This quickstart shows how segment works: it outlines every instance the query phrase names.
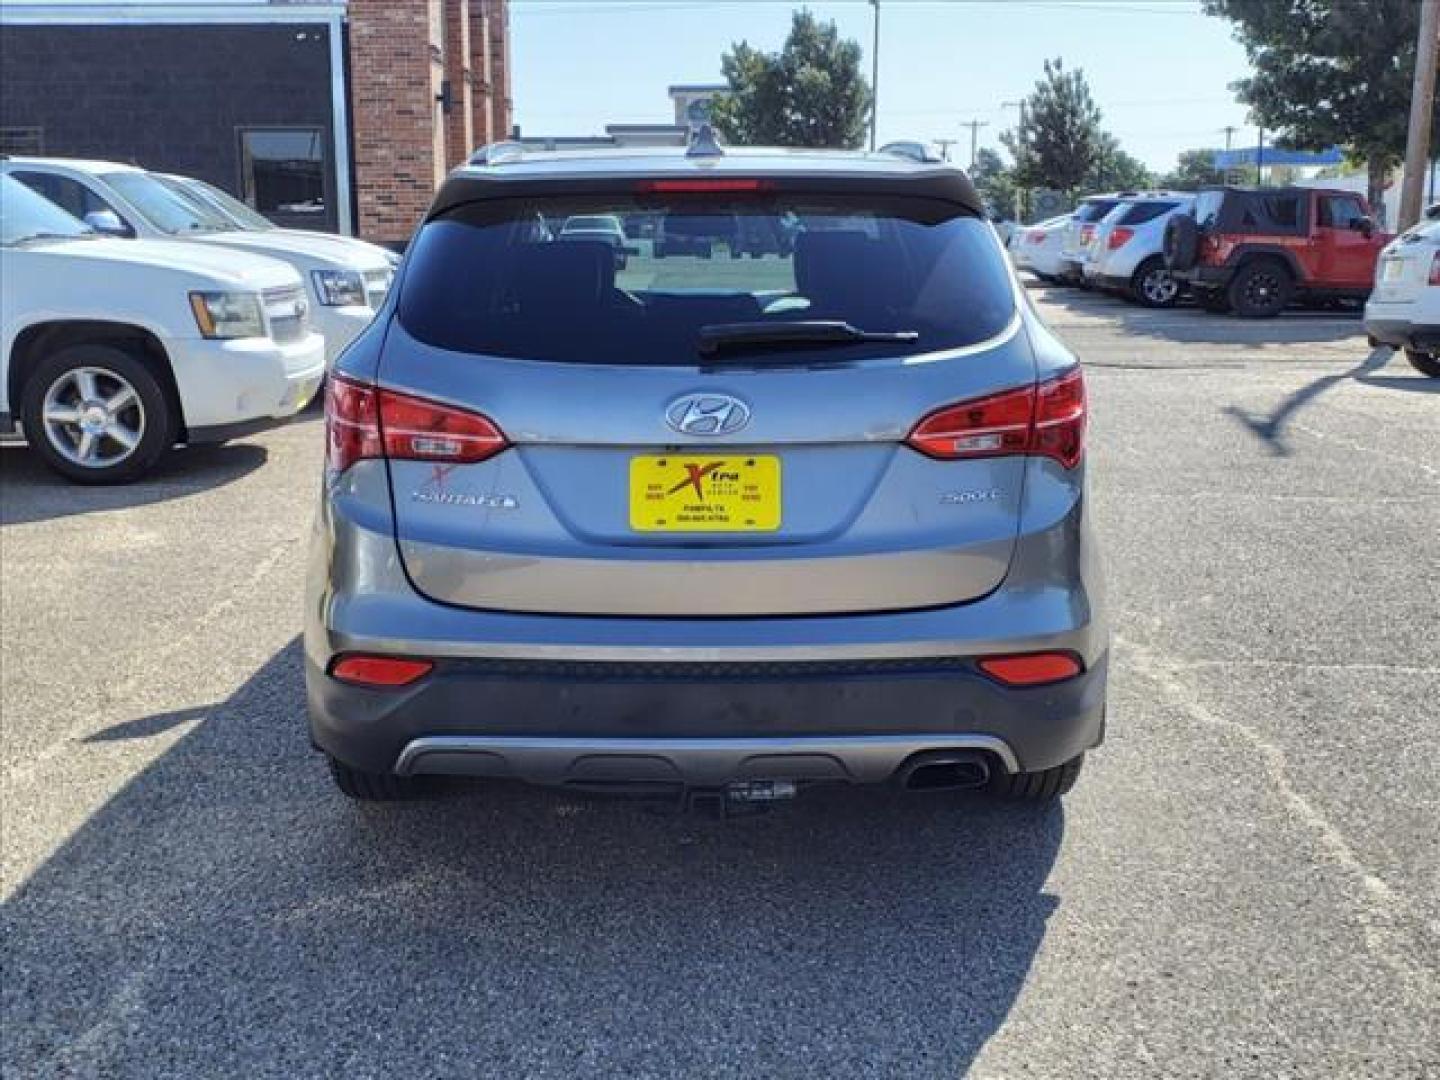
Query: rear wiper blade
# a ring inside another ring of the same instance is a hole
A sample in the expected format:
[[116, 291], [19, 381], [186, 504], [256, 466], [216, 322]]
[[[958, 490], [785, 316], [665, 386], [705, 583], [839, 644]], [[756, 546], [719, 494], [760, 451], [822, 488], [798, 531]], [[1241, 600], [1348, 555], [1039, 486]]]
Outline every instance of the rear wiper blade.
[[835, 320], [802, 320], [785, 322], [749, 322], [706, 325], [700, 328], [698, 346], [702, 354], [711, 355], [727, 350], [757, 348], [772, 346], [843, 344], [863, 342], [913, 343], [919, 339], [918, 331], [871, 331], [858, 328], [847, 322]]

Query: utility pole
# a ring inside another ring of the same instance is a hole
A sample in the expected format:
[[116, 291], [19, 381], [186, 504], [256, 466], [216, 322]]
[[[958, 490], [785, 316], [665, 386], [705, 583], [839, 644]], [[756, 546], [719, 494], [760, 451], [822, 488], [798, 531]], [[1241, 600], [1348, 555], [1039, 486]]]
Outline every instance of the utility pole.
[[869, 0], [874, 10], [873, 23], [872, 66], [872, 112], [870, 126], [869, 148], [872, 152], [876, 149], [877, 141], [879, 52], [880, 14], [880, 0]]
[[1419, 220], [1426, 162], [1430, 159], [1429, 146], [1437, 68], [1437, 51], [1440, 47], [1440, 0], [1422, 0], [1419, 33], [1409, 121], [1405, 167], [1398, 225], [1400, 230], [1407, 230]]
[[1258, 129], [1257, 152], [1257, 156], [1256, 160], [1257, 168], [1257, 187], [1262, 187], [1264, 183], [1263, 176], [1263, 158], [1265, 142], [1265, 132], [1263, 126]]
[[942, 158], [945, 162], [950, 162], [950, 147], [956, 144], [957, 140], [953, 139], [936, 139], [935, 142], [941, 148]]
[[[1001, 103], [1002, 110], [1014, 107], [1019, 110], [1019, 130], [1022, 137], [1026, 131], [1027, 105], [1026, 100], [1022, 100]], [[1020, 188], [1018, 192], [1020, 205], [1017, 209], [1020, 213], [1022, 222], [1024, 222], [1029, 213], [1029, 188]], [[1017, 157], [1016, 165], [1020, 164]]]
[[978, 149], [978, 129], [990, 126], [988, 121], [971, 120], [966, 122], [960, 122], [960, 127], [968, 127], [971, 133], [970, 142], [971, 146], [970, 161], [970, 170], [974, 169], [976, 165]]
[[1225, 136], [1225, 149], [1227, 153], [1231, 151], [1232, 147], [1232, 140], [1233, 134], [1239, 129], [1233, 125], [1228, 125], [1221, 129]]

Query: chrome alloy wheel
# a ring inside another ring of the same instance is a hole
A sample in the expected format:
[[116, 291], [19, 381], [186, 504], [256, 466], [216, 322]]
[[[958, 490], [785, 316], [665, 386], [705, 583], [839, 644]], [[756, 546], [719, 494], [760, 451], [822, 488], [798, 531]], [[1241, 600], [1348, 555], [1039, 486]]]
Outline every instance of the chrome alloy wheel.
[[146, 414], [140, 395], [127, 379], [108, 369], [85, 366], [64, 371], [46, 390], [41, 410], [45, 436], [50, 445], [64, 458], [83, 468], [105, 468], [124, 462], [135, 450], [145, 434]]
[[1144, 298], [1150, 303], [1156, 306], [1164, 306], [1174, 301], [1179, 291], [1179, 284], [1163, 266], [1157, 266], [1147, 271], [1142, 277], [1140, 283], [1140, 290]]

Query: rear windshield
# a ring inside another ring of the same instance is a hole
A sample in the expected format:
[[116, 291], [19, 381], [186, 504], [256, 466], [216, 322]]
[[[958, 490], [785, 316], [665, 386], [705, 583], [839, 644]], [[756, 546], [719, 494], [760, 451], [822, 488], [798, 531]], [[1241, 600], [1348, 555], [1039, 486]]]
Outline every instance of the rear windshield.
[[1074, 220], [1081, 223], [1088, 223], [1097, 222], [1112, 210], [1119, 204], [1119, 200], [1113, 199], [1102, 199], [1098, 200], [1088, 200], [1081, 203], [1074, 213]]
[[[1002, 332], [1014, 317], [1016, 303], [1007, 263], [987, 223], [952, 204], [928, 199], [853, 200], [777, 193], [726, 200], [688, 195], [535, 200], [503, 199], [467, 204], [424, 226], [410, 249], [397, 311], [400, 322], [419, 340], [447, 349], [506, 357], [573, 362], [688, 365], [700, 362], [702, 329], [733, 324], [780, 324], [821, 320], [846, 322], [865, 332], [915, 334], [914, 341], [772, 342], [738, 348], [736, 360], [766, 362], [812, 355], [830, 360], [926, 352], [977, 344]], [[617, 219], [625, 235], [623, 247], [583, 238], [560, 240], [566, 222], [596, 217]]]
[[1179, 206], [1178, 202], [1149, 200], [1130, 204], [1117, 223], [1128, 226], [1143, 224], [1153, 220]]

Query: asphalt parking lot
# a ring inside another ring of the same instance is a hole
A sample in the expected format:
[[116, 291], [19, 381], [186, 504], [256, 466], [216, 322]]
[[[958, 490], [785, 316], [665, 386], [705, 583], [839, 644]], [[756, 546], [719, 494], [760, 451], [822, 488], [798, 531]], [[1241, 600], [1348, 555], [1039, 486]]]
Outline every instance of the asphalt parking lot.
[[1039, 812], [949, 796], [829, 792], [738, 822], [662, 815], [652, 807], [508, 787], [455, 789], [438, 802], [374, 809], [347, 804], [307, 748], [297, 639], [305, 552], [322, 450], [318, 415], [245, 443], [176, 455], [157, 477], [127, 490], [62, 486], [18, 448], [0, 451], [0, 712], [3, 716], [3, 1068], [5, 1076], [606, 1076], [1153, 1077], [1435, 1077], [1440, 1071], [1440, 386], [1364, 342], [1356, 317], [1306, 313], [1254, 324], [1184, 309], [1151, 313], [1083, 293], [1037, 290], [1042, 310], [1090, 364], [1094, 493], [1107, 552], [1115, 634], [1108, 740], [1063, 808]]

